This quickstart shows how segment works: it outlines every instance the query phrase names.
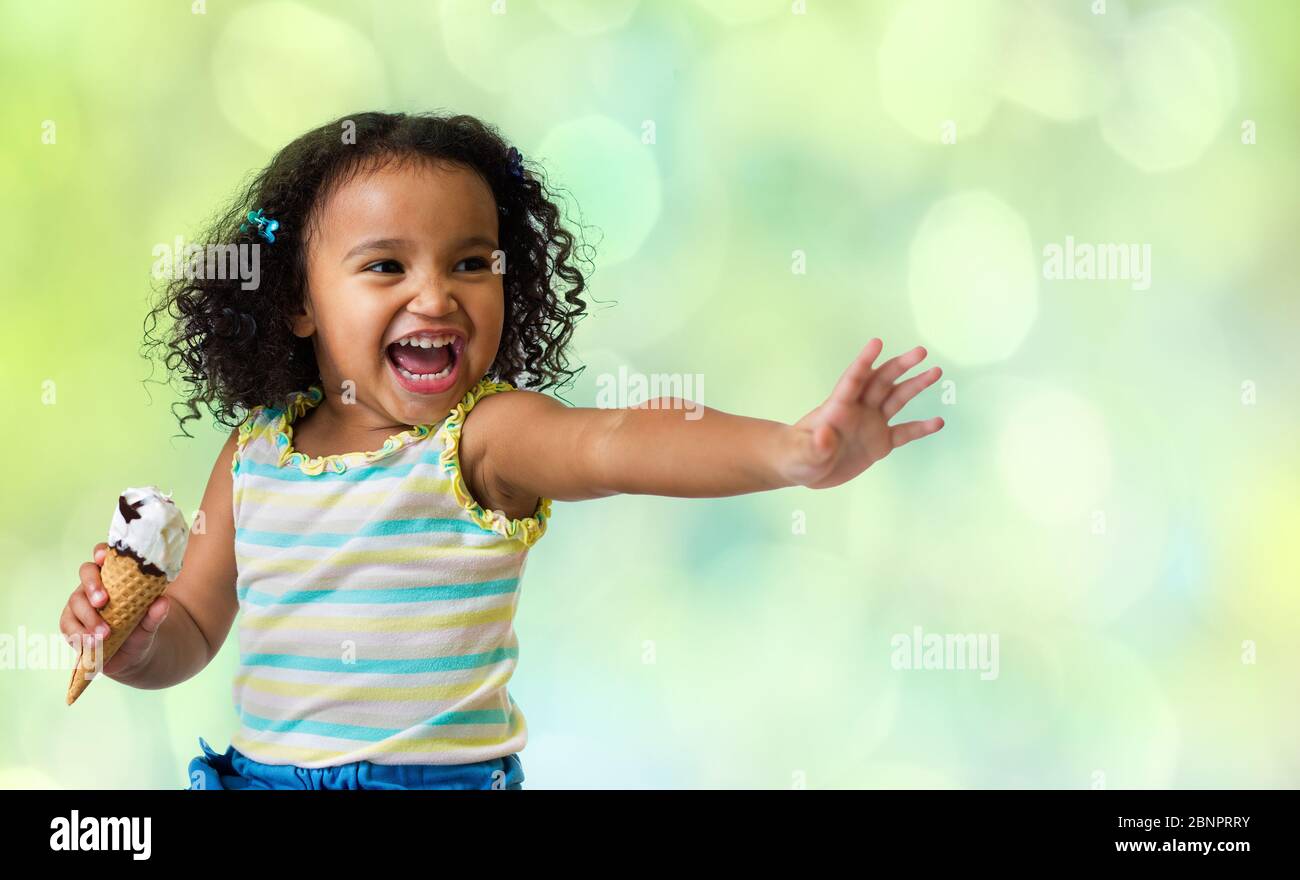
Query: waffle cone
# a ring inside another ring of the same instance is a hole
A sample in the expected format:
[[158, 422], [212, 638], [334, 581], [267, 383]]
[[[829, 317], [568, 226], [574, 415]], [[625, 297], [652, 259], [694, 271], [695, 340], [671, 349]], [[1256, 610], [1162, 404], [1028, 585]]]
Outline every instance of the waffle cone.
[[110, 628], [109, 635], [102, 641], [102, 650], [88, 649], [82, 645], [67, 693], [67, 704], [71, 706], [94, 678], [88, 677], [96, 668], [96, 655], [100, 654], [106, 664], [143, 619], [149, 607], [165, 590], [167, 583], [166, 576], [145, 574], [134, 559], [109, 547], [101, 572], [101, 580], [109, 599], [98, 612]]

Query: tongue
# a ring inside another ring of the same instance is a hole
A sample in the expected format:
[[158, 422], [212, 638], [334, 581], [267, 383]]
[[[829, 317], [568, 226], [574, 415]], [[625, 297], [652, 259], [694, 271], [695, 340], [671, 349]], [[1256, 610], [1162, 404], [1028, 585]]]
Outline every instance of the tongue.
[[414, 374], [437, 374], [448, 366], [451, 360], [450, 346], [432, 347], [427, 349], [413, 346], [393, 346], [390, 350], [392, 360], [399, 366]]

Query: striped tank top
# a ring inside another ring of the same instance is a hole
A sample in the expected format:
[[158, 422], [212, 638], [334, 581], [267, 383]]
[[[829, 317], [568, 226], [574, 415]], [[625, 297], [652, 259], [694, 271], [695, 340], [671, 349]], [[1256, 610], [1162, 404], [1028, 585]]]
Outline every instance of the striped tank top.
[[526, 720], [506, 689], [519, 655], [513, 623], [527, 551], [545, 532], [551, 501], [541, 498], [533, 515], [519, 520], [482, 507], [470, 496], [457, 459], [461, 427], [477, 399], [515, 387], [484, 378], [437, 424], [415, 426], [392, 436], [375, 451], [310, 457], [293, 449], [292, 423], [324, 398], [319, 384], [293, 395], [283, 409], [256, 406], [240, 427], [232, 463], [240, 659], [232, 695], [240, 723], [231, 745], [260, 763], [323, 767], [364, 760], [379, 764], [461, 764], [507, 756], [526, 743]]

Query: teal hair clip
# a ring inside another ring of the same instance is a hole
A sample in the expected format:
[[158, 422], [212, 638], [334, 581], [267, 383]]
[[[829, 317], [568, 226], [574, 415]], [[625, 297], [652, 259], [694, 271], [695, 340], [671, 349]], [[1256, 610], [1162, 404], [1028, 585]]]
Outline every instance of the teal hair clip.
[[247, 212], [247, 222], [240, 225], [240, 232], [248, 232], [251, 224], [257, 226], [257, 234], [265, 238], [268, 243], [273, 243], [275, 239], [275, 233], [280, 227], [279, 221], [265, 217], [263, 209]]

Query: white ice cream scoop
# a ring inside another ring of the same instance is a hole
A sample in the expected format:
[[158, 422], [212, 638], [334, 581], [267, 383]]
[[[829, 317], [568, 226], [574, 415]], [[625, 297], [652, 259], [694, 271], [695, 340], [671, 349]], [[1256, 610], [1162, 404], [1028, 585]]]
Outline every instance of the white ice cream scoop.
[[149, 570], [150, 566], [162, 571], [170, 582], [179, 574], [189, 534], [189, 530], [183, 513], [169, 496], [151, 486], [142, 488], [128, 488], [122, 492], [110, 526], [108, 542], [117, 552], [134, 557], [146, 573], [156, 573]]

